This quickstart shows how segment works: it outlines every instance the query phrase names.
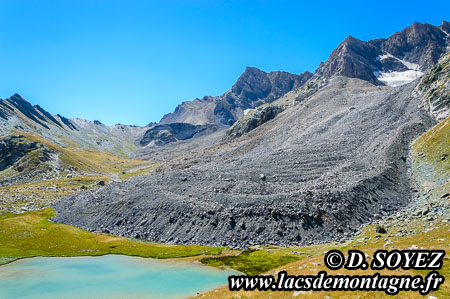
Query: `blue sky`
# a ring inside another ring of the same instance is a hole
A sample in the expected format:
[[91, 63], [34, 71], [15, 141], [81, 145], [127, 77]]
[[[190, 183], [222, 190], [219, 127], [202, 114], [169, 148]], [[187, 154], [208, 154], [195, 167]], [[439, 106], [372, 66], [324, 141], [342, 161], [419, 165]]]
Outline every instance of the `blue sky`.
[[247, 66], [254, 66], [266, 71], [281, 70], [298, 73], [308, 70], [313, 71], [347, 35], [366, 40], [388, 36], [417, 21], [440, 25], [443, 19], [448, 19], [450, 1], [371, 1], [369, 5], [362, 1], [212, 1], [192, 0], [188, 1], [90, 0], [62, 0], [58, 1], [38, 0], [0, 0], [0, 98], [6, 98], [17, 92], [34, 104], [38, 104], [53, 114], [59, 113], [67, 117], [80, 117], [109, 124], [120, 123], [142, 125], [159, 120], [165, 113], [172, 112], [178, 103], [207, 95], [219, 95], [228, 90]]

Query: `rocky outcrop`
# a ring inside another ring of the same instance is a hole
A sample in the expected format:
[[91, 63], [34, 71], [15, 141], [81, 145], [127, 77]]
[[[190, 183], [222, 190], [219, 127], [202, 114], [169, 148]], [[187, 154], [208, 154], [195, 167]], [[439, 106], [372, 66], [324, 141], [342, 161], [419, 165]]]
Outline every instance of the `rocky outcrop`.
[[[23, 140], [24, 136], [20, 135], [11, 135], [13, 136], [4, 137], [0, 139], [0, 171], [1, 171], [11, 166], [16, 166], [18, 161], [29, 153], [43, 147], [43, 145], [35, 142], [28, 143]], [[45, 155], [42, 154], [41, 161], [45, 162], [49, 158]], [[19, 166], [15, 168], [19, 171], [23, 170], [23, 166]]]
[[423, 77], [415, 90], [415, 95], [421, 97], [423, 106], [439, 121], [444, 119], [450, 116], [450, 53], [449, 53], [439, 61], [440, 62]]
[[321, 63], [315, 73], [315, 77], [320, 77], [331, 78], [335, 76], [344, 76], [352, 78], [357, 78], [368, 81], [375, 84], [381, 84], [376, 77], [373, 70], [379, 69], [381, 65], [376, 59], [383, 52], [378, 48], [370, 43], [359, 40], [349, 35], [331, 54], [325, 63]]
[[252, 67], [247, 67], [243, 74], [241, 75], [231, 89], [221, 96], [213, 97], [206, 97], [189, 102], [185, 102], [178, 106], [173, 113], [169, 113], [161, 119], [160, 124], [179, 123], [181, 122], [195, 125], [214, 124], [220, 127], [225, 127], [230, 126], [238, 119], [243, 116], [245, 110], [254, 108], [266, 103], [270, 103], [290, 91], [303, 85], [313, 74], [308, 72], [298, 75], [278, 71], [267, 73], [256, 68]]
[[66, 125], [67, 127], [71, 129], [76, 130], [78, 131], [77, 127], [68, 119], [65, 117], [59, 114], [57, 114], [56, 117], [58, 117], [62, 123]]
[[279, 71], [267, 73], [253, 67], [247, 67], [245, 71], [238, 79], [229, 92], [225, 94], [225, 98], [229, 98], [228, 103], [232, 99], [236, 100], [236, 105], [243, 108], [247, 108], [256, 107], [273, 101], [291, 90], [302, 86], [309, 78], [312, 74], [308, 72], [298, 75], [288, 73]]
[[284, 108], [280, 106], [276, 105], [267, 105], [256, 108], [237, 121], [231, 128], [227, 130], [223, 139], [224, 140], [232, 140], [241, 136], [249, 132], [276, 117], [276, 115], [284, 110]]
[[[6, 121], [12, 118], [16, 118], [24, 120], [27, 123], [35, 125], [37, 127], [49, 130], [50, 131], [54, 125], [60, 129], [77, 130], [73, 123], [68, 119], [58, 114], [59, 115], [54, 116], [49, 113], [38, 105], [33, 105], [23, 98], [23, 97], [16, 93], [11, 97], [4, 100], [0, 99], [0, 118]], [[12, 122], [16, 123], [18, 122], [14, 121]]]
[[15, 183], [23, 183], [28, 182], [39, 177], [41, 178], [43, 174], [48, 173], [51, 168], [50, 164], [54, 154], [45, 144], [38, 142], [28, 140], [26, 136], [18, 134], [0, 138], [0, 172], [5, 170], [8, 174], [0, 173], [0, 186], [9, 185]]
[[140, 146], [146, 146], [150, 144], [159, 145], [165, 145], [165, 144], [181, 140], [185, 140], [188, 139], [205, 134], [211, 133], [217, 130], [217, 127], [213, 125], [194, 125], [186, 123], [172, 123], [168, 124], [157, 125], [147, 130], [140, 141]]

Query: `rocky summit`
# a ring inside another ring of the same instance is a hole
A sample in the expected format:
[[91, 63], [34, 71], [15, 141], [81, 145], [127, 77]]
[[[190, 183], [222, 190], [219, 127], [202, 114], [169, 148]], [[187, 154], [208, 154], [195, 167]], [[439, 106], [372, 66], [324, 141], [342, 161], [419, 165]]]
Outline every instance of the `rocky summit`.
[[215, 124], [219, 126], [230, 126], [238, 119], [244, 115], [245, 111], [273, 101], [290, 91], [303, 85], [313, 74], [307, 71], [299, 75], [278, 71], [268, 73], [253, 67], [247, 67], [244, 72], [238, 79], [231, 89], [221, 96], [213, 97], [208, 96], [201, 99], [196, 99], [191, 102], [185, 102], [178, 106], [173, 113], [169, 113], [162, 118], [160, 123], [164, 124], [176, 122], [181, 122], [190, 123], [196, 125], [203, 125], [207, 123]]
[[420, 77], [424, 72], [434, 66], [443, 54], [447, 52], [450, 40], [448, 31], [449, 23], [445, 21], [439, 27], [428, 24], [415, 23], [402, 31], [394, 34], [386, 39], [382, 38], [369, 41], [362, 41], [349, 35], [332, 53], [329, 58], [325, 63], [321, 63], [315, 73], [315, 77], [325, 77], [330, 78], [334, 76], [344, 76], [366, 80], [377, 85], [383, 84], [388, 85], [394, 85]]

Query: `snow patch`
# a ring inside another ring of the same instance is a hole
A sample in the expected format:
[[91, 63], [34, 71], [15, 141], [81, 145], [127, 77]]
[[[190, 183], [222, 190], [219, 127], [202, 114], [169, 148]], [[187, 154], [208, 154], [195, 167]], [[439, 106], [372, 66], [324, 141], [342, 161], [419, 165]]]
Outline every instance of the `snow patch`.
[[375, 71], [374, 74], [377, 78], [380, 81], [386, 84], [386, 85], [394, 87], [403, 85], [413, 81], [414, 80], [422, 76], [424, 73], [420, 71], [416, 70], [408, 70], [406, 71], [400, 72], [396, 71], [392, 72], [385, 72]]
[[376, 59], [377, 61], [381, 61], [385, 59], [391, 58], [396, 60], [402, 63], [409, 70], [405, 71], [384, 72], [379, 70], [374, 72], [375, 77], [376, 76], [378, 80], [386, 84], [386, 85], [394, 87], [403, 85], [408, 83], [422, 76], [424, 73], [419, 70], [419, 65], [396, 57], [389, 53], [382, 54], [384, 55], [379, 55]]
[[378, 56], [377, 59], [377, 61], [383, 60], [385, 59], [392, 58], [399, 61], [400, 62], [404, 65], [410, 70], [414, 70], [418, 71], [419, 69], [419, 65], [414, 63], [409, 62], [405, 60], [400, 59], [396, 57], [389, 53], [386, 53], [386, 54]]
[[243, 111], [244, 115], [246, 115], [253, 109], [246, 109]]

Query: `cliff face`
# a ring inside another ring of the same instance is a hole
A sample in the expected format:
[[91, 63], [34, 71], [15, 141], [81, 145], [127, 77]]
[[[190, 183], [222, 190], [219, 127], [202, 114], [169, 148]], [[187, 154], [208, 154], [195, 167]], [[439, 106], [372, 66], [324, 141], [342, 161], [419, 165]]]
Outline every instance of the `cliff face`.
[[380, 64], [376, 59], [382, 53], [379, 48], [370, 43], [359, 40], [353, 37], [349, 36], [333, 51], [325, 63], [321, 63], [315, 73], [315, 76], [329, 78], [336, 76], [344, 76], [352, 78], [357, 78], [368, 81], [375, 84], [380, 84], [374, 73], [375, 69], [379, 68]]
[[217, 127], [213, 125], [194, 125], [187, 123], [171, 123], [165, 124], [157, 125], [147, 130], [140, 141], [140, 146], [146, 146], [150, 144], [159, 145], [164, 145], [169, 143], [192, 138], [196, 137], [216, 131]]
[[412, 63], [418, 64], [421, 70], [427, 70], [434, 66], [442, 55], [446, 52], [446, 48], [449, 43], [449, 23], [444, 20], [441, 26], [434, 26], [427, 23], [423, 24], [416, 22], [411, 26], [406, 28], [400, 32], [394, 34], [387, 39], [376, 42], [373, 44], [379, 44], [382, 51], [394, 55], [394, 56]]

